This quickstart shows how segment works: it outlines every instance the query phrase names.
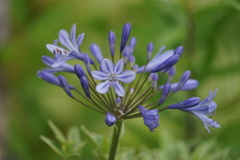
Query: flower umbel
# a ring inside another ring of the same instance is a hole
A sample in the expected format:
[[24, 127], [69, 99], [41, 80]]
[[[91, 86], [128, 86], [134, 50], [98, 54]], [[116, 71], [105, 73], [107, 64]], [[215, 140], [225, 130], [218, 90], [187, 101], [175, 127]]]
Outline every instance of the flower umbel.
[[[154, 57], [154, 46], [152, 42], [147, 44], [145, 58], [146, 63], [142, 65], [137, 65], [137, 58], [144, 55], [139, 52], [135, 57], [134, 52], [136, 45], [136, 37], [130, 37], [131, 28], [131, 24], [127, 23], [122, 30], [122, 36], [120, 46], [116, 48], [116, 36], [114, 32], [110, 31], [108, 36], [109, 50], [109, 55], [110, 59], [104, 57], [100, 48], [97, 44], [93, 43], [90, 47], [91, 55], [87, 53], [83, 53], [80, 48], [84, 37], [84, 32], [76, 37], [76, 24], [73, 25], [69, 34], [66, 30], [60, 30], [58, 40], [55, 40], [54, 44], [47, 44], [47, 49], [54, 54], [54, 58], [47, 56], [43, 56], [42, 61], [49, 67], [37, 72], [39, 77], [48, 82], [63, 88], [67, 95], [75, 100], [84, 106], [106, 115], [105, 121], [108, 126], [116, 125], [120, 127], [123, 120], [132, 118], [143, 117], [144, 123], [152, 133], [159, 125], [159, 112], [169, 109], [176, 109], [191, 113], [198, 117], [203, 123], [208, 132], [210, 132], [209, 127], [213, 127], [217, 128], [221, 126], [209, 117], [213, 114], [217, 106], [213, 99], [217, 91], [209, 95], [205, 100], [201, 101], [199, 97], [194, 97], [173, 105], [162, 107], [167, 99], [172, 95], [180, 91], [194, 89], [198, 87], [198, 81], [194, 79], [190, 79], [191, 75], [191, 71], [185, 71], [180, 78], [178, 82], [172, 82], [175, 78], [176, 68], [175, 64], [178, 62], [183, 52], [183, 47], [179, 45], [176, 49], [164, 51], [165, 46], [161, 47]], [[67, 83], [66, 79], [63, 75], [59, 75], [59, 72], [74, 74], [79, 81], [79, 86], [73, 86]], [[67, 62], [73, 59], [80, 60], [78, 64], [72, 65]], [[119, 137], [120, 133], [116, 133], [116, 137]]]

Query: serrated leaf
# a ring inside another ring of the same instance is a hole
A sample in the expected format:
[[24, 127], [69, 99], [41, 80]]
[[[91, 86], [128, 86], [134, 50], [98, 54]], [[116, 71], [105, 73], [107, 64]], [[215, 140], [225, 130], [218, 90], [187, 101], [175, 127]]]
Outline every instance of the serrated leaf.
[[51, 148], [55, 151], [58, 155], [63, 156], [63, 154], [61, 150], [61, 148], [57, 143], [50, 139], [42, 135], [40, 137], [41, 141], [42, 140]]
[[48, 124], [52, 130], [57, 140], [61, 143], [65, 143], [66, 141], [66, 140], [63, 134], [51, 120], [48, 120]]

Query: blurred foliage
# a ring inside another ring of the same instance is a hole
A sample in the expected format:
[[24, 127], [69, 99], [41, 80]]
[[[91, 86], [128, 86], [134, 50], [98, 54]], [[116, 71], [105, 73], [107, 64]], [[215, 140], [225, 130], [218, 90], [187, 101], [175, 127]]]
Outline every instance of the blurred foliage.
[[[160, 159], [169, 160], [199, 160], [203, 159], [210, 160], [230, 160], [229, 155], [229, 147], [225, 148], [218, 146], [215, 138], [210, 139], [209, 141], [205, 141], [199, 142], [193, 140], [187, 141], [187, 143], [182, 140], [178, 140], [174, 139], [170, 132], [169, 134], [166, 130], [159, 134], [158, 141], [158, 148], [150, 149], [143, 145], [139, 147], [121, 147], [120, 146], [116, 160], [129, 160], [127, 159], [136, 160], [156, 160]], [[61, 148], [53, 141], [41, 135], [41, 139], [46, 143], [59, 155], [65, 160], [69, 160], [71, 155], [77, 156], [75, 159], [81, 159], [81, 155], [78, 150], [83, 148], [85, 143], [84, 141], [80, 140], [80, 135], [78, 127], [73, 127], [69, 129], [68, 134], [68, 142], [61, 132], [53, 123], [54, 122], [49, 121], [49, 125], [52, 130], [55, 134], [56, 139], [58, 140], [59, 144], [63, 144]], [[89, 131], [86, 127], [82, 125], [80, 130], [85, 133], [90, 140], [90, 143], [94, 143], [94, 149], [92, 152], [96, 157], [96, 159], [107, 160], [107, 152], [110, 146], [111, 137], [103, 135]], [[67, 151], [67, 146], [71, 148]]]
[[82, 148], [84, 147], [85, 143], [85, 142], [81, 140], [80, 133], [78, 127], [73, 127], [68, 130], [66, 138], [63, 134], [58, 128], [52, 121], [48, 121], [48, 123], [51, 129], [54, 133], [57, 142], [42, 135], [39, 137], [47, 144], [60, 156], [64, 159], [68, 159], [75, 156], [76, 157], [80, 157]]
[[177, 140], [171, 137], [172, 135], [166, 131], [162, 131], [164, 132], [159, 136], [159, 148], [151, 149], [145, 147], [139, 148], [141, 149], [131, 148], [124, 148], [120, 153], [118, 159], [121, 160], [129, 160], [127, 159], [136, 160], [150, 160], [148, 159], [155, 160], [163, 159], [166, 160], [199, 160], [203, 159], [210, 160], [230, 160], [229, 155], [229, 148], [224, 148], [224, 149], [218, 146], [217, 145], [216, 139], [212, 139], [208, 141], [204, 141], [197, 144], [195, 143], [197, 142], [191, 142], [191, 141], [187, 143], [181, 140]]
[[[192, 71], [192, 78], [197, 78], [201, 84], [197, 90], [175, 95], [168, 103], [178, 102], [187, 97], [194, 96], [205, 98], [209, 89], [220, 88], [215, 100], [219, 105], [217, 113], [214, 117], [221, 125], [221, 129], [213, 129], [211, 134], [207, 133], [199, 120], [182, 112], [172, 111], [163, 111], [160, 119], [161, 125], [156, 131], [162, 135], [166, 129], [173, 140], [166, 149], [158, 143], [159, 135], [155, 133], [150, 133], [143, 123], [141, 119], [136, 119], [125, 122], [125, 133], [122, 137], [121, 146], [135, 148], [122, 155], [129, 158], [131, 154], [139, 153], [137, 147], [142, 145], [149, 153], [144, 156], [166, 156], [170, 159], [175, 157], [167, 150], [176, 150], [176, 156], [186, 156], [190, 158], [212, 159], [216, 158], [237, 159], [240, 155], [239, 151], [240, 145], [239, 135], [240, 93], [240, 58], [239, 54], [240, 46], [240, 35], [239, 31], [240, 25], [240, 0], [198, 0], [194, 1], [188, 0], [124, 0], [114, 1], [104, 0], [100, 1], [96, 0], [85, 1], [81, 0], [72, 0], [68, 1], [60, 0], [9, 0], [9, 21], [8, 36], [1, 40], [0, 70], [1, 90], [6, 106], [6, 113], [8, 122], [6, 130], [7, 140], [5, 155], [6, 159], [26, 159], [30, 160], [55, 159], [59, 158], [40, 140], [39, 135], [45, 135], [52, 138], [52, 134], [46, 123], [49, 118], [59, 125], [61, 131], [66, 131], [69, 126], [84, 124], [91, 131], [97, 132], [101, 135], [111, 135], [112, 129], [107, 127], [104, 123], [104, 116], [84, 108], [66, 96], [62, 89], [44, 82], [36, 76], [36, 71], [45, 67], [41, 60], [41, 55], [50, 55], [44, 45], [51, 42], [58, 36], [58, 31], [63, 28], [69, 31], [73, 23], [77, 23], [77, 33], [85, 32], [85, 40], [80, 50], [89, 53], [89, 47], [92, 42], [99, 44], [105, 56], [109, 56], [109, 52], [107, 36], [109, 30], [116, 31], [118, 45], [120, 41], [121, 28], [126, 21], [132, 23], [132, 31], [131, 36], [137, 37], [137, 44], [135, 54], [139, 64], [143, 64], [148, 42], [154, 42], [155, 52], [163, 45], [170, 49], [180, 45], [185, 46], [185, 51], [180, 61], [177, 65], [177, 81], [183, 71], [188, 69]], [[95, 145], [86, 144], [82, 153], [82, 159], [95, 159], [91, 152]], [[187, 144], [188, 140], [199, 142], [192, 145]], [[83, 139], [87, 139], [87, 135], [82, 135]], [[209, 148], [208, 155], [205, 148]], [[155, 150], [161, 150], [158, 154]]]

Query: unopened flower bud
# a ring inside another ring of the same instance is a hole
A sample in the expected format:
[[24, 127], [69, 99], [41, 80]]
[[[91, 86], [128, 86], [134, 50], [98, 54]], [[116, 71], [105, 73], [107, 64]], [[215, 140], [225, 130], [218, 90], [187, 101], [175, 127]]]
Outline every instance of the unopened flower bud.
[[105, 119], [105, 123], [109, 126], [111, 126], [115, 124], [116, 122], [116, 117], [109, 112], [108, 111]]
[[134, 89], [132, 87], [130, 90], [130, 94], [131, 96], [134, 92]]
[[153, 44], [154, 43], [150, 42], [147, 47], [147, 60], [149, 61], [151, 57], [153, 50]]
[[152, 82], [152, 75], [155, 73], [150, 73], [150, 75], [148, 77], [148, 81], [149, 83]]
[[119, 97], [117, 97], [115, 101], [116, 106], [119, 107], [121, 103], [121, 98]]
[[152, 76], [152, 87], [155, 88], [157, 87], [158, 75], [157, 73], [153, 73]]
[[59, 78], [60, 85], [70, 97], [74, 97], [73, 96], [70, 90], [69, 84], [67, 82], [66, 78], [64, 76], [60, 75], [59, 74], [58, 80]]
[[74, 67], [75, 73], [78, 77], [80, 80], [82, 76], [86, 76], [85, 75], [83, 68], [78, 64], [77, 63]]
[[91, 71], [90, 63], [90, 59], [88, 54], [84, 53], [83, 56], [84, 63], [87, 69], [88, 73], [92, 72]]
[[159, 105], [161, 105], [165, 100], [169, 94], [170, 90], [171, 90], [171, 86], [170, 83], [167, 83], [163, 86], [161, 98], [159, 102]]
[[135, 64], [132, 68], [134, 72], [137, 72], [139, 68], [137, 64]]
[[99, 62], [100, 64], [103, 59], [102, 53], [98, 45], [94, 43], [94, 45], [93, 43], [90, 47], [90, 50], [98, 62]]
[[122, 54], [124, 62], [125, 64], [128, 60], [129, 56], [129, 48], [130, 47], [126, 46]]
[[172, 68], [168, 71], [168, 82], [170, 83], [172, 80], [176, 72], [176, 69], [174, 67]]
[[131, 24], [130, 23], [126, 23], [123, 28], [122, 33], [122, 37], [120, 47], [120, 51], [121, 53], [124, 49], [126, 45], [130, 34], [131, 28]]
[[112, 31], [110, 31], [108, 37], [110, 49], [110, 52], [112, 56], [114, 55], [115, 47], [115, 41], [116, 37], [114, 32]]
[[131, 56], [133, 54], [136, 44], [136, 39], [137, 38], [133, 37], [130, 39], [129, 48], [130, 46], [130, 50]]
[[89, 85], [88, 81], [85, 76], [82, 76], [80, 80], [81, 84], [82, 87], [84, 92], [88, 98], [91, 98], [89, 89]]
[[159, 125], [159, 118], [158, 109], [155, 109], [149, 110], [140, 105], [140, 106], [137, 107], [139, 108], [141, 115], [142, 113], [143, 121], [144, 119], [144, 124], [148, 127], [151, 132], [153, 132], [155, 128], [156, 129]]
[[186, 71], [183, 73], [181, 78], [177, 86], [175, 87], [177, 88], [174, 88], [173, 92], [176, 92], [182, 88], [185, 84], [189, 78], [191, 73], [189, 70], [187, 71]]
[[182, 47], [184, 46], [179, 46], [179, 48], [178, 46], [174, 52], [174, 55], [179, 55], [180, 57], [182, 53], [184, 48]]
[[129, 61], [132, 68], [133, 67], [135, 63], [135, 55], [134, 57], [133, 55], [129, 57]]
[[194, 97], [190, 98], [181, 102], [168, 106], [168, 108], [173, 109], [180, 109], [192, 107], [199, 104], [201, 100], [201, 99], [197, 97]]
[[178, 62], [178, 61], [180, 57], [179, 55], [174, 55], [170, 57], [165, 61], [158, 66], [151, 71], [153, 72], [158, 72], [171, 67]]

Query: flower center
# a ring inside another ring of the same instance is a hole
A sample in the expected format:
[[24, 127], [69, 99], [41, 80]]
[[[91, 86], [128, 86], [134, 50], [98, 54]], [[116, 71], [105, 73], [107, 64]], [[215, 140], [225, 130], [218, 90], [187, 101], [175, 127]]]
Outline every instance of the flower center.
[[115, 73], [111, 73], [110, 78], [109, 76], [109, 81], [117, 81], [117, 74]]

